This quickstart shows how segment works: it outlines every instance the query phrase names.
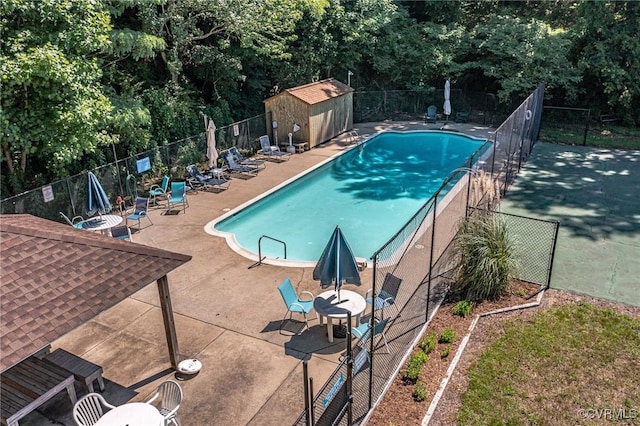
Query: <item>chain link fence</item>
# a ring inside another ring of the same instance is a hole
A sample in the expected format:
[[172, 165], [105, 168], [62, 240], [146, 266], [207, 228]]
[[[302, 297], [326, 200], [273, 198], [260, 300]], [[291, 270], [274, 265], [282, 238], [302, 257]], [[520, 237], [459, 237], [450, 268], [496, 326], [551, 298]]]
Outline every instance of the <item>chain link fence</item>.
[[[371, 122], [388, 120], [399, 121], [424, 120], [425, 113], [430, 105], [435, 105], [442, 120], [446, 118], [442, 113], [444, 101], [444, 89], [436, 89], [428, 91], [394, 90], [384, 91], [362, 91], [354, 93], [354, 122]], [[495, 94], [482, 92], [466, 91], [460, 89], [452, 88], [450, 92], [450, 100], [452, 107], [452, 114], [447, 118], [453, 122], [456, 112], [471, 111], [470, 121], [492, 126], [501, 123], [512, 109], [509, 105], [499, 104]]]
[[[187, 165], [206, 161], [207, 142], [205, 132], [122, 159], [116, 159], [111, 163], [92, 170], [97, 177], [115, 208], [115, 201], [119, 196], [130, 206], [137, 195], [146, 196], [151, 185], [159, 183], [163, 176], [167, 175], [173, 180], [185, 180]], [[86, 215], [87, 173], [82, 173], [57, 181], [36, 189], [0, 201], [0, 213], [5, 214], [26, 213], [52, 220], [63, 221], [60, 211], [69, 217]], [[215, 130], [217, 150], [221, 151], [235, 145], [245, 154], [251, 155], [260, 149], [259, 137], [267, 132], [265, 114], [225, 126]]]
[[[541, 84], [498, 128], [493, 138], [450, 174], [441, 187], [407, 223], [398, 233], [373, 255], [373, 274], [372, 293], [377, 294], [386, 289], [385, 282], [394, 280], [399, 283], [392, 304], [376, 314], [388, 319], [384, 331], [390, 351], [375, 336], [367, 341], [368, 349], [355, 347], [353, 360], [345, 359], [321, 388], [294, 424], [299, 425], [308, 424], [308, 419], [313, 419], [310, 424], [361, 424], [382, 398], [386, 389], [397, 375], [421, 337], [432, 314], [443, 300], [452, 281], [457, 260], [454, 255], [453, 244], [460, 221], [479, 208], [493, 210], [529, 156], [539, 133], [543, 104], [544, 84]], [[509, 231], [518, 241], [522, 241], [522, 267], [518, 278], [548, 287], [557, 234], [558, 223], [496, 213], [507, 222]], [[354, 377], [345, 377], [349, 361], [356, 365]], [[358, 353], [367, 353], [367, 363], [358, 369]], [[370, 326], [373, 327], [375, 318], [369, 315]], [[350, 412], [352, 421], [344, 414]], [[352, 394], [347, 393], [345, 389], [352, 389]]]

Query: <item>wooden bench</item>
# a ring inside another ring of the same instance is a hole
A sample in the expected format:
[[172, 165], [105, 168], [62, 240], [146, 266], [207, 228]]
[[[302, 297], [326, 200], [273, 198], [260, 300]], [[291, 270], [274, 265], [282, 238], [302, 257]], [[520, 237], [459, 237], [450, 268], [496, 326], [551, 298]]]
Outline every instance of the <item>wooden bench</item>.
[[611, 114], [601, 114], [599, 118], [600, 124], [602, 125], [606, 123], [613, 122], [617, 121], [618, 119], [615, 115]]
[[62, 349], [59, 348], [44, 357], [44, 360], [68, 371], [72, 373], [77, 381], [83, 384], [88, 393], [94, 393], [93, 383], [97, 379], [101, 391], [104, 391], [104, 381], [102, 375], [103, 371], [102, 367]]
[[0, 375], [1, 390], [0, 417], [1, 423], [10, 426], [18, 426], [18, 421], [33, 411], [65, 389], [66, 390], [73, 406], [77, 400], [74, 385], [74, 376], [69, 372], [45, 361], [32, 356], [11, 367]]

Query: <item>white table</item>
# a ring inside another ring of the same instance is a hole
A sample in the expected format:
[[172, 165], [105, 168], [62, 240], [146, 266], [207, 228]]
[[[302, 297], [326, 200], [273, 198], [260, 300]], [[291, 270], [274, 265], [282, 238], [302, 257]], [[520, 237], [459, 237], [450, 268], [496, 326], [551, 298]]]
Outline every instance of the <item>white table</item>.
[[353, 291], [340, 289], [340, 304], [338, 301], [338, 296], [336, 291], [332, 290], [324, 292], [314, 299], [314, 308], [319, 317], [320, 325], [323, 325], [323, 318], [327, 317], [327, 327], [328, 341], [333, 343], [333, 319], [343, 320], [347, 318], [347, 311], [350, 311], [352, 316], [355, 316], [357, 324], [359, 323], [360, 315], [366, 308], [366, 302], [364, 297]]
[[91, 231], [102, 231], [106, 235], [111, 235], [111, 228], [120, 224], [123, 220], [122, 216], [118, 215], [103, 215], [91, 218], [73, 225], [75, 228], [80, 229]]
[[152, 405], [141, 402], [134, 402], [121, 405], [105, 413], [93, 426], [162, 426], [164, 423], [164, 418], [156, 408]]

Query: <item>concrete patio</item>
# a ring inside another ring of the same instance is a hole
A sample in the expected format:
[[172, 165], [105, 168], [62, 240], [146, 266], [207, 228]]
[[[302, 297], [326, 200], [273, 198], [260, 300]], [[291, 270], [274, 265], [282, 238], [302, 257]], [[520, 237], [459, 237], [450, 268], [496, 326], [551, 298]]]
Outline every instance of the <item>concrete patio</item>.
[[[312, 279], [312, 269], [262, 265], [250, 268], [256, 262], [232, 252], [223, 239], [206, 234], [204, 227], [208, 222], [311, 167], [349, 148], [344, 135], [309, 151], [293, 155], [289, 162], [271, 163], [253, 179], [233, 179], [229, 190], [219, 193], [189, 191], [187, 212], [166, 216], [163, 209], [151, 210], [150, 215], [153, 224], [134, 234], [134, 242], [190, 255], [194, 259], [168, 275], [180, 353], [184, 359], [197, 358], [204, 366], [197, 375], [190, 377], [178, 376], [171, 370], [156, 286], [152, 284], [53, 343], [53, 349], [60, 347], [102, 366], [106, 385], [103, 395], [113, 405], [145, 400], [160, 382], [169, 379], [178, 380], [185, 393], [179, 413], [183, 425], [291, 425], [304, 408], [303, 398], [302, 359], [309, 359], [309, 372], [318, 388], [335, 368], [345, 349], [344, 338], [328, 343], [324, 328], [313, 318], [310, 329], [295, 335], [301, 324], [288, 322], [283, 336], [278, 330], [285, 308], [277, 288], [284, 278], [290, 278], [298, 292], [305, 290], [316, 294], [321, 293], [319, 283]], [[74, 425], [69, 399], [61, 393], [57, 398], [23, 420], [21, 425]], [[361, 138], [385, 129], [411, 130], [440, 129], [445, 123], [430, 124], [417, 121], [358, 125], [356, 129]], [[488, 137], [492, 129], [480, 125], [449, 123], [447, 128], [482, 138]], [[362, 286], [348, 288], [363, 294], [371, 287], [372, 270], [368, 267], [362, 274]], [[76, 384], [79, 397], [85, 391]]]

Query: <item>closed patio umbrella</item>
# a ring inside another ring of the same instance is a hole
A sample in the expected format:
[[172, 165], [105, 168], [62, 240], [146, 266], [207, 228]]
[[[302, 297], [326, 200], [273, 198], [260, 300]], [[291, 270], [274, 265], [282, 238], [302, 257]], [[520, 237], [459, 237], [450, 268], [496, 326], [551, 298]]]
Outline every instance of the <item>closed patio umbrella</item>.
[[111, 211], [112, 207], [108, 197], [98, 179], [93, 172], [88, 172], [87, 178], [88, 182], [86, 206], [88, 215], [91, 216], [97, 213], [101, 215], [109, 213]]
[[340, 302], [340, 288], [343, 282], [360, 285], [361, 281], [357, 264], [354, 256], [339, 226], [336, 227], [331, 237], [313, 271], [313, 280], [320, 280], [321, 286], [325, 287], [334, 284]]
[[451, 113], [450, 92], [450, 82], [448, 78], [445, 83], [444, 90], [444, 106], [443, 104], [444, 113], [447, 117], [448, 122], [448, 118]]
[[209, 120], [206, 132], [207, 146], [207, 156], [209, 160], [208, 164], [210, 169], [215, 167], [218, 156], [218, 153], [216, 147], [215, 132], [216, 128], [215, 124], [213, 120]]

